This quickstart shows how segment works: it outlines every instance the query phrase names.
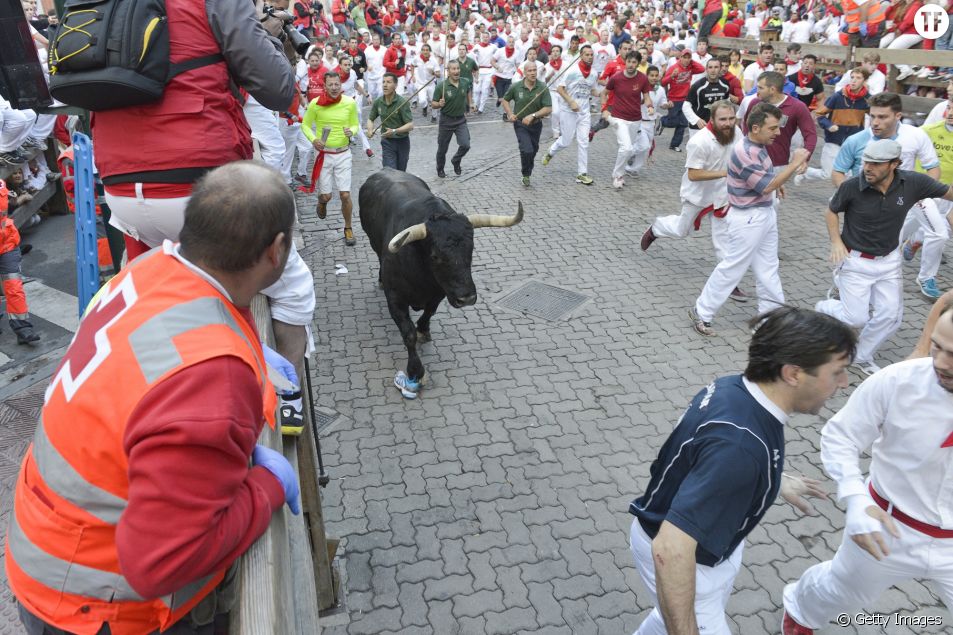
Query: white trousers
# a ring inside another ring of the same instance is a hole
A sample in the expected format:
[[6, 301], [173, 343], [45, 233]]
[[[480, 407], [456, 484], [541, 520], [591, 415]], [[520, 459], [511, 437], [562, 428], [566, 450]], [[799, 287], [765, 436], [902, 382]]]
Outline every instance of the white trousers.
[[[696, 205], [686, 201], [682, 201], [681, 213], [672, 215], [656, 217], [651, 227], [654, 235], [658, 238], [685, 238], [690, 234], [693, 227], [694, 221], [698, 214], [704, 207]], [[726, 225], [723, 220], [710, 215], [712, 225], [712, 241], [716, 256], [720, 261], [724, 256], [724, 246], [720, 243], [725, 237], [724, 229]]]
[[[914, 47], [922, 41], [923, 37], [915, 33], [911, 34], [904, 34], [896, 35], [896, 33], [889, 33], [882, 38], [878, 48], [901, 49], [908, 49]], [[910, 65], [898, 64], [897, 68], [900, 73], [910, 69]]]
[[[922, 282], [937, 275], [946, 243], [950, 237], [950, 225], [937, 200], [931, 199], [924, 199], [913, 206], [908, 213], [901, 231], [901, 242], [913, 236], [920, 227], [923, 231], [922, 247], [920, 253], [921, 262], [920, 269], [917, 279]], [[939, 199], [943, 210], [948, 211], [947, 201]]]
[[31, 110], [16, 110], [11, 108], [0, 110], [0, 152], [10, 152], [18, 148], [31, 134], [37, 119], [36, 114]]
[[861, 329], [855, 358], [856, 362], [870, 362], [879, 348], [901, 325], [903, 310], [901, 256], [899, 248], [886, 256], [873, 259], [862, 258], [857, 250], [849, 253], [847, 258], [835, 268], [833, 276], [835, 286], [839, 289], [840, 299], [829, 299], [818, 302], [815, 307], [817, 311], [830, 315], [855, 328]]
[[[190, 196], [170, 199], [149, 199], [143, 197], [141, 184], [136, 184], [137, 196], [129, 197], [112, 196], [108, 192], [105, 196], [112, 213], [111, 224], [125, 233], [154, 247], [166, 239], [177, 241], [184, 222], [184, 212]], [[315, 305], [314, 283], [312, 274], [293, 244], [285, 269], [277, 282], [261, 292], [272, 300], [270, 305], [273, 318], [289, 324], [305, 326], [308, 332], [308, 354], [314, 350], [311, 326]]]
[[881, 532], [890, 553], [882, 560], [878, 561], [862, 549], [846, 534], [833, 559], [813, 566], [806, 571], [796, 583], [789, 584], [783, 589], [783, 607], [797, 623], [812, 629], [822, 629], [840, 613], [851, 615], [861, 611], [875, 609], [877, 600], [888, 589], [910, 579], [930, 580], [948, 608], [953, 607], [953, 539], [936, 539], [919, 532], [895, 520], [901, 538], [895, 538], [885, 531]]
[[559, 97], [558, 93], [551, 90], [550, 92], [552, 107], [552, 111], [549, 116], [551, 121], [551, 126], [554, 139], [555, 138], [560, 136], [560, 115], [561, 111]]
[[713, 238], [723, 251], [720, 261], [710, 276], [695, 304], [696, 315], [703, 321], [711, 322], [734, 288], [738, 286], [749, 268], [755, 274], [758, 299], [758, 312], [763, 313], [773, 309], [785, 302], [779, 272], [777, 215], [774, 206], [764, 206], [745, 210], [731, 209], [723, 219], [713, 219], [713, 235], [716, 223], [723, 223], [718, 229], [718, 236]]
[[492, 75], [492, 69], [480, 69], [477, 83], [473, 90], [473, 94], [474, 104], [479, 112], [483, 113], [486, 102], [492, 91], [491, 79]]
[[280, 130], [277, 113], [267, 109], [256, 101], [253, 97], [249, 96], [243, 108], [245, 116], [251, 130], [251, 135], [259, 144], [261, 160], [270, 167], [280, 172], [285, 149], [285, 143]]
[[577, 143], [577, 174], [587, 173], [589, 137], [591, 118], [588, 104], [580, 104], [580, 109], [577, 113], [567, 108], [560, 111], [560, 129], [561, 133], [558, 139], [553, 143], [548, 152], [552, 156], [569, 146], [574, 138]]
[[825, 142], [822, 148], [820, 158], [821, 168], [808, 168], [804, 175], [804, 180], [830, 180], [834, 161], [840, 149], [841, 145]]
[[[725, 561], [713, 567], [696, 565], [695, 613], [700, 632], [706, 635], [731, 635], [725, 615], [725, 608], [730, 597], [734, 580], [740, 569], [744, 543], [741, 543]], [[635, 518], [630, 529], [630, 544], [638, 571], [656, 607], [642, 623], [634, 635], [668, 635], [658, 604], [654, 563], [651, 550], [651, 540]]]
[[281, 173], [285, 180], [291, 182], [291, 169], [296, 149], [298, 154], [297, 175], [308, 176], [308, 158], [313, 147], [300, 130], [300, 122], [289, 126], [283, 119], [280, 123], [280, 129], [285, 148], [281, 163]]
[[383, 75], [375, 78], [365, 74], [364, 78], [366, 90], [371, 104], [376, 99], [383, 96], [383, 89], [382, 87]]
[[637, 173], [645, 164], [651, 144], [651, 138], [645, 134], [641, 121], [629, 121], [610, 116], [609, 121], [616, 131], [618, 146], [617, 154], [612, 174], [613, 178], [621, 178], [625, 176], [627, 166], [630, 172]]
[[433, 98], [434, 94], [435, 84], [432, 82], [419, 92], [417, 97], [418, 105], [422, 108], [430, 108], [430, 102]]

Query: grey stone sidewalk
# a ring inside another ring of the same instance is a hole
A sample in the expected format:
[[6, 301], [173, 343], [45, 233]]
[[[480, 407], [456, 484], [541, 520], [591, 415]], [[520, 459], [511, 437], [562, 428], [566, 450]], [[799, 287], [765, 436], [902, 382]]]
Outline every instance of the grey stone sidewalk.
[[[600, 132], [590, 150], [591, 188], [575, 184], [575, 148], [536, 170], [531, 189], [520, 186], [513, 129], [488, 117], [472, 126], [473, 147], [462, 177], [439, 180], [434, 174], [435, 127], [421, 127], [412, 134], [411, 168], [459, 211], [512, 213], [522, 199], [527, 219], [516, 228], [477, 231], [473, 273], [480, 297], [476, 305], [459, 311], [443, 305], [433, 321], [433, 342], [422, 347], [430, 382], [417, 401], [405, 401], [391, 383], [407, 357], [377, 285], [377, 261], [355, 217], [357, 247], [344, 247], [338, 206], [333, 203], [325, 221], [315, 219], [313, 198], [301, 197], [301, 216], [317, 288], [318, 362], [313, 372], [318, 402], [347, 416], [322, 435], [325, 460], [333, 480], [323, 494], [330, 533], [341, 536], [350, 624], [330, 629], [334, 633], [631, 633], [651, 606], [629, 553], [627, 504], [644, 489], [651, 461], [690, 398], [714, 377], [743, 369], [747, 340], [745, 324], [755, 306], [727, 303], [716, 320], [717, 336], [706, 340], [692, 331], [685, 314], [715, 263], [707, 228], [685, 241], [659, 241], [644, 255], [637, 241], [654, 214], [678, 210], [678, 185], [685, 156], [667, 150], [667, 132], [644, 176], [615, 192], [609, 175], [616, 150], [614, 135]], [[776, 504], [750, 538], [728, 611], [735, 632], [744, 634], [779, 633], [781, 589], [811, 564], [830, 557], [839, 542], [844, 514], [826, 500], [815, 517], [801, 518], [785, 503]], [[823, 211], [831, 186], [817, 183], [792, 190], [781, 212], [781, 274], [789, 302], [810, 307], [831, 285]], [[564, 287], [591, 297], [567, 320], [551, 322], [514, 313], [495, 304], [500, 295], [531, 279]], [[943, 616], [943, 628], [829, 628], [826, 633], [950, 632], [950, 616], [927, 586], [915, 581], [887, 593], [870, 611]], [[818, 434], [824, 419], [846, 400], [841, 394], [820, 417], [795, 416], [787, 432], [788, 470], [827, 480], [820, 468]], [[912, 346], [930, 305], [913, 288], [914, 268], [908, 268], [905, 325], [881, 353], [882, 363], [903, 359]], [[380, 162], [355, 158], [353, 193]], [[334, 264], [345, 263], [350, 273], [335, 276]]]

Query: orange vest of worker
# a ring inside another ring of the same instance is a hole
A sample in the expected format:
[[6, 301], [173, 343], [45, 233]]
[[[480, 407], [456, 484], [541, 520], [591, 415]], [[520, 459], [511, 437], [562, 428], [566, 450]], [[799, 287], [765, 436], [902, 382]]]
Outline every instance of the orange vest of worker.
[[168, 627], [184, 616], [224, 578], [223, 569], [162, 598], [141, 598], [122, 575], [115, 540], [116, 528], [128, 499], [128, 459], [122, 445], [127, 420], [144, 396], [155, 386], [177, 372], [208, 359], [228, 355], [240, 358], [254, 370], [262, 389], [264, 419], [273, 427], [276, 395], [270, 383], [258, 334], [224, 295], [172, 255], [172, 242], [142, 257], [118, 275], [85, 316], [46, 393], [40, 421], [19, 472], [6, 543], [5, 560], [7, 578], [15, 596], [31, 612], [55, 627], [82, 635], [96, 633], [106, 621], [114, 635], [139, 635]]
[[6, 253], [12, 250], [20, 243], [20, 236], [13, 219], [8, 216], [9, 208], [9, 191], [8, 187], [2, 179], [0, 179], [0, 254]]
[[[853, 34], [860, 31], [861, 6], [854, 0], [843, 0], [844, 16], [848, 26], [848, 32]], [[878, 24], [884, 21], [887, 11], [889, 7], [889, 3], [882, 3], [877, 0], [867, 0], [868, 7], [867, 9], [868, 13], [866, 22], [868, 26]]]

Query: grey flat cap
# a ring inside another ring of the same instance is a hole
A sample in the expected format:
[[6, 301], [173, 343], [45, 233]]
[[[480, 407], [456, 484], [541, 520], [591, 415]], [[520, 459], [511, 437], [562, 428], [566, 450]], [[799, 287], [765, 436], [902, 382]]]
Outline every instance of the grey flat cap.
[[867, 144], [862, 156], [863, 162], [878, 163], [888, 162], [899, 159], [901, 154], [901, 145], [897, 141], [888, 139], [880, 139]]

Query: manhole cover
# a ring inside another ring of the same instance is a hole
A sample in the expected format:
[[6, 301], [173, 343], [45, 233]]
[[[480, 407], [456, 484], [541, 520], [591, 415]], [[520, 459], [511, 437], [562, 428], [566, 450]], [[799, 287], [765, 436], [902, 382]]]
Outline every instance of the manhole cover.
[[341, 418], [341, 414], [336, 411], [316, 406], [314, 412], [316, 426], [319, 433], [323, 431], [339, 420]]
[[506, 295], [497, 301], [500, 306], [518, 312], [535, 316], [548, 321], [557, 321], [566, 317], [577, 308], [590, 299], [590, 297], [567, 289], [536, 281], [529, 281]]

